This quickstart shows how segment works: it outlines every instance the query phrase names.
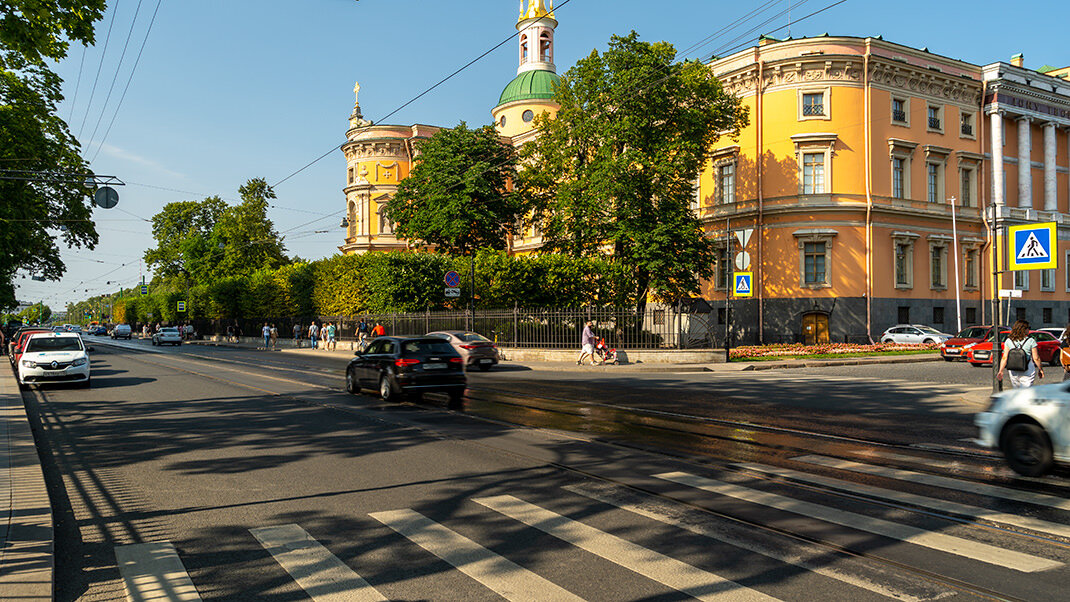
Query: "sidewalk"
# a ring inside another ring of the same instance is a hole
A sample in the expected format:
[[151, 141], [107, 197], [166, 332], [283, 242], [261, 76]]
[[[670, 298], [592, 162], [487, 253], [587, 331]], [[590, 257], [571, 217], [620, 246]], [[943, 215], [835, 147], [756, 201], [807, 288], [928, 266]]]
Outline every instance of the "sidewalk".
[[0, 600], [51, 600], [53, 589], [53, 527], [50, 504], [36, 448], [17, 382], [8, 365], [0, 365]]

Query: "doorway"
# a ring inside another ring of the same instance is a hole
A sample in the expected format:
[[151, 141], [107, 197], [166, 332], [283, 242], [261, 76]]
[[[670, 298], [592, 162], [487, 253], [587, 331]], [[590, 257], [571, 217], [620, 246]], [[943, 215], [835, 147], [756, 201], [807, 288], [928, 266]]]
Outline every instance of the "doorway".
[[808, 345], [821, 344], [826, 344], [830, 342], [829, 338], [828, 315], [824, 313], [814, 312], [802, 315], [802, 331], [804, 343]]

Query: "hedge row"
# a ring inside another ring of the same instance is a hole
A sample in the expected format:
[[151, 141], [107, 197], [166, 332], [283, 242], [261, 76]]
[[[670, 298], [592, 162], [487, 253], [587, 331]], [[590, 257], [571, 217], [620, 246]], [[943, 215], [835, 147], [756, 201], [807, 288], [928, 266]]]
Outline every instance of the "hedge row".
[[[470, 258], [424, 253], [389, 252], [360, 255], [339, 255], [309, 263], [296, 263], [273, 270], [263, 270], [246, 277], [235, 277], [189, 287], [188, 314], [177, 312], [178, 301], [186, 299], [186, 289], [180, 284], [150, 284], [150, 295], [115, 300], [114, 321], [121, 322], [160, 320], [253, 318], [372, 314], [467, 308], [470, 297]], [[574, 258], [561, 255], [513, 256], [493, 251], [482, 251], [474, 258], [476, 306], [480, 308], [555, 308], [587, 306], [628, 306], [634, 301], [632, 278], [619, 264], [600, 259]], [[444, 275], [451, 269], [461, 275], [461, 297], [445, 298]]]

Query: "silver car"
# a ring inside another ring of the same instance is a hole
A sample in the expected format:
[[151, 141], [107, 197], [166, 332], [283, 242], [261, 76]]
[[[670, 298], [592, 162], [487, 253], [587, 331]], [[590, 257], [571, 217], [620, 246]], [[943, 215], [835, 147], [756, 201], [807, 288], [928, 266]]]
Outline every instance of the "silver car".
[[178, 345], [182, 345], [182, 337], [177, 327], [165, 327], [158, 332], [153, 334], [152, 339], [152, 345], [162, 345], [167, 344]]
[[496, 345], [490, 340], [476, 332], [455, 330], [457, 331], [441, 331], [431, 332], [426, 335], [445, 339], [450, 342], [453, 347], [464, 359], [466, 367], [476, 367], [482, 371], [486, 371], [499, 362], [499, 358]]
[[914, 344], [939, 344], [953, 337], [953, 335], [941, 332], [929, 326], [918, 324], [900, 324], [888, 329], [881, 335], [880, 340], [883, 343]]

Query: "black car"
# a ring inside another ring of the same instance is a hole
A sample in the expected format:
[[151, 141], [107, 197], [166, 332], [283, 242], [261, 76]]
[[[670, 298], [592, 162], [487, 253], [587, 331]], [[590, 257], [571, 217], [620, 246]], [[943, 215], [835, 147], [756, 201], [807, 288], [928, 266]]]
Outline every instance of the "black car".
[[424, 392], [442, 392], [448, 395], [451, 407], [461, 401], [466, 384], [463, 358], [455, 351], [450, 343], [440, 338], [423, 336], [415, 337], [390, 336], [375, 338], [363, 352], [357, 352], [346, 368], [346, 388], [349, 393], [357, 394], [363, 389], [377, 390], [384, 400], [388, 401], [404, 395], [412, 399], [419, 399]]

